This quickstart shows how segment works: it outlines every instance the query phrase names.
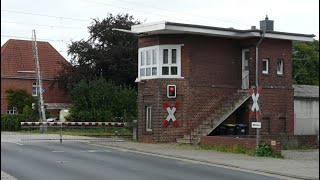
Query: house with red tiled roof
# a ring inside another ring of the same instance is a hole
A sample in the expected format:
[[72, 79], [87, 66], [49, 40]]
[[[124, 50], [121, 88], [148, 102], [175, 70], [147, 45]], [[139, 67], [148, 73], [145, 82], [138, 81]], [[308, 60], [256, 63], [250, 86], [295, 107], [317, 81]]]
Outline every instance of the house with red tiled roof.
[[[1, 114], [10, 113], [18, 113], [23, 110], [12, 109], [8, 109], [8, 103], [6, 90], [11, 89], [24, 89], [34, 96], [38, 96], [36, 81], [36, 74], [35, 72], [36, 68], [33, 51], [32, 41], [26, 40], [9, 39], [1, 48]], [[57, 114], [62, 109], [64, 109], [68, 106], [70, 102], [67, 97], [67, 95], [63, 90], [59, 88], [56, 82], [52, 87], [51, 85], [54, 80], [54, 78], [63, 67], [64, 64], [68, 64], [68, 62], [50, 43], [38, 41], [37, 44], [39, 61], [42, 81], [43, 82], [44, 94], [43, 94], [45, 106], [50, 113]]]

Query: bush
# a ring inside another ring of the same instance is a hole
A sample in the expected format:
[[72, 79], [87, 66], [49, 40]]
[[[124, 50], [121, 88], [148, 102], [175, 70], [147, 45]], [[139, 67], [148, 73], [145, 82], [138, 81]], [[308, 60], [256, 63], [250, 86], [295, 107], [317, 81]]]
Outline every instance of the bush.
[[32, 121], [36, 121], [36, 119], [28, 117], [28, 116], [21, 114], [12, 115], [8, 114], [2, 114], [1, 117], [1, 131], [19, 131], [21, 130], [21, 126], [20, 124], [21, 122]]
[[260, 144], [255, 150], [255, 154], [258, 156], [270, 156], [272, 153], [272, 151], [269, 145], [264, 143]]
[[66, 117], [66, 121], [83, 122], [104, 122], [113, 121], [113, 117], [111, 112], [107, 110], [103, 111], [99, 110], [95, 110], [91, 111], [80, 111], [76, 113], [73, 113]]
[[70, 108], [70, 116], [66, 120], [73, 121], [114, 121], [113, 117], [125, 118], [127, 122], [131, 120], [137, 116], [137, 94], [136, 90], [130, 87], [126, 86], [119, 86], [115, 85], [112, 81], [108, 81], [103, 78], [99, 78], [99, 79], [88, 82], [84, 81], [80, 81], [70, 92], [70, 97], [73, 103]]

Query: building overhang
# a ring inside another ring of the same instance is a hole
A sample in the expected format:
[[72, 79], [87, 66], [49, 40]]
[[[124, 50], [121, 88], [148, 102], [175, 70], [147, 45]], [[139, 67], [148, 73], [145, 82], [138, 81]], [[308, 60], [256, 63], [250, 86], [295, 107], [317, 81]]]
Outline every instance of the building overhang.
[[[203, 35], [221, 37], [233, 38], [238, 39], [253, 38], [257, 37], [258, 39], [262, 34], [262, 30], [241, 30], [230, 28], [225, 28], [208, 26], [178, 23], [162, 21], [161, 22], [147, 23], [145, 24], [135, 25], [131, 27], [131, 32], [135, 34], [144, 35], [148, 35], [171, 34], [182, 34]], [[315, 35], [311, 34], [302, 34], [282, 32], [272, 31], [267, 31], [265, 34], [265, 38], [280, 39], [296, 41], [301, 41], [312, 42]]]

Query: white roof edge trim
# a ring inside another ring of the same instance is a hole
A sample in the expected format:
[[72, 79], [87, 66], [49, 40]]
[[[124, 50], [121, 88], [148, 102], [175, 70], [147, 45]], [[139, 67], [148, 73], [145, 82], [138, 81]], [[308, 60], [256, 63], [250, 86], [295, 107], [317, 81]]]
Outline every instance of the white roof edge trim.
[[314, 38], [312, 37], [298, 36], [294, 35], [278, 34], [271, 33], [267, 33], [266, 32], [265, 37], [268, 38], [283, 39], [296, 41], [300, 41], [313, 42]]
[[228, 31], [215, 29], [207, 29], [195, 27], [184, 27], [172, 25], [166, 25], [166, 29], [169, 30], [181, 31], [185, 32], [194, 33], [198, 33], [210, 35], [221, 35], [226, 36], [243, 38], [246, 37], [260, 37], [260, 33], [258, 32], [249, 32], [241, 33], [232, 31]]
[[142, 33], [150, 31], [159, 30], [164, 30], [165, 28], [165, 26], [166, 22], [164, 21], [159, 21], [161, 22], [157, 22], [151, 23], [143, 24], [131, 26], [131, 31], [138, 32], [138, 33]]
[[[165, 23], [167, 22], [165, 21], [161, 21], [159, 22], [149, 23], [145, 24], [135, 25], [131, 27], [131, 31], [134, 31], [138, 33], [147, 33], [154, 34], [154, 32], [159, 31], [167, 31], [165, 30], [172, 31], [183, 32], [187, 33], [211, 35], [227, 36], [239, 38], [254, 37], [261, 37], [260, 32], [241, 32], [231, 31], [220, 29], [211, 29], [198, 27], [180, 26]], [[308, 37], [301, 35], [302, 36], [291, 34], [293, 35], [287, 34], [280, 34], [269, 32], [268, 31], [265, 35], [266, 38], [283, 39], [287, 40], [300, 41], [312, 42], [314, 37]]]

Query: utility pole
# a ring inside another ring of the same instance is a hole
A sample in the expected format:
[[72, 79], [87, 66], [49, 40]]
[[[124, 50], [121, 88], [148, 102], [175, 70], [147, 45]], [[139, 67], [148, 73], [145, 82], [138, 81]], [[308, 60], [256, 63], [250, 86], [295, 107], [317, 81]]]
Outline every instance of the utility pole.
[[[33, 48], [34, 58], [36, 66], [37, 81], [36, 82], [39, 95], [39, 106], [40, 104], [39, 111], [39, 121], [44, 122], [46, 121], [45, 109], [44, 108], [44, 103], [42, 91], [42, 84], [40, 68], [38, 54], [37, 43], [36, 38], [36, 34], [34, 29], [32, 32], [32, 38], [33, 44], [32, 42]], [[47, 129], [43, 124], [40, 128], [41, 133], [42, 132], [45, 132]]]

